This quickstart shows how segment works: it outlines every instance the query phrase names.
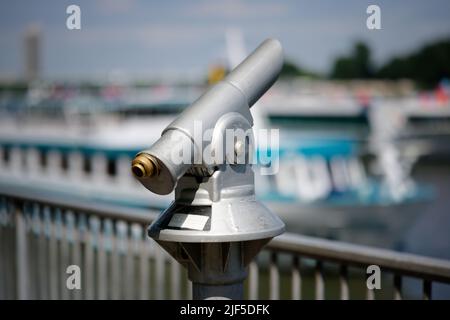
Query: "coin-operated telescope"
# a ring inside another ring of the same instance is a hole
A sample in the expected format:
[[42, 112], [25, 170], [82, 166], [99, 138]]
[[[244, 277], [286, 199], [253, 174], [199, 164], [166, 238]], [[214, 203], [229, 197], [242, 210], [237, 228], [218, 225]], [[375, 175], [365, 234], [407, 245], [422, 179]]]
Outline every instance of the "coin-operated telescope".
[[193, 283], [193, 299], [218, 298], [243, 299], [243, 282], [247, 274], [247, 266], [265, 244], [274, 237], [284, 232], [285, 227], [282, 221], [255, 198], [254, 175], [251, 165], [254, 148], [252, 136], [253, 120], [249, 109], [276, 81], [283, 64], [283, 54], [281, 45], [277, 40], [267, 39], [226, 77], [207, 91], [178, 117], [162, 132], [162, 137], [149, 149], [138, 153], [132, 163], [132, 172], [145, 187], [156, 194], [168, 194], [175, 190], [175, 200], [149, 227], [148, 234], [179, 262], [187, 268], [189, 278]]

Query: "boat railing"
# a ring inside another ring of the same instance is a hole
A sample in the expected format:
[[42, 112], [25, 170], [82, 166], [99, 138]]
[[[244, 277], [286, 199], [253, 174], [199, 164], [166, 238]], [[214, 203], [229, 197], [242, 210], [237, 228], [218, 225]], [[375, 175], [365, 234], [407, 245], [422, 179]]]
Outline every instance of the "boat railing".
[[[86, 192], [92, 191], [97, 193], [100, 189], [107, 197], [118, 193], [122, 196], [135, 199], [141, 206], [149, 197], [149, 193], [133, 176], [130, 169], [130, 162], [140, 149], [124, 149], [113, 147], [91, 146], [85, 143], [79, 145], [72, 143], [41, 143], [30, 141], [24, 142], [4, 140], [0, 139], [0, 178], [11, 179], [18, 181], [65, 187], [69, 187], [75, 184]], [[365, 170], [359, 160], [352, 158], [346, 158], [337, 154], [330, 162], [330, 167], [334, 170], [328, 171], [327, 159], [320, 156], [310, 158], [297, 155], [289, 159], [284, 159], [278, 175], [273, 179], [269, 179], [265, 176], [259, 176], [258, 186], [260, 191], [276, 190], [280, 195], [297, 198], [301, 201], [308, 202], [326, 198], [335, 189], [340, 192], [345, 191], [352, 191], [358, 188], [366, 189], [368, 181]], [[295, 181], [300, 178], [304, 182], [303, 186], [298, 186]], [[293, 176], [291, 167], [293, 165], [298, 166]], [[162, 200], [157, 206], [161, 207]]]

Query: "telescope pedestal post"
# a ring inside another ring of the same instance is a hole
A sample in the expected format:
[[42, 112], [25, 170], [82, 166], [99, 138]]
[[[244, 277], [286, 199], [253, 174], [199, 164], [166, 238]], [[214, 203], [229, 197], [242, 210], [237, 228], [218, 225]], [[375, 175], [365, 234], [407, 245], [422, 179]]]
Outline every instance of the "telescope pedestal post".
[[233, 284], [225, 285], [209, 285], [197, 283], [193, 283], [193, 300], [202, 300], [206, 299], [211, 300], [223, 300], [227, 299], [238, 300], [243, 300], [244, 296], [243, 295], [243, 282]]
[[247, 275], [246, 269], [243, 258], [243, 246], [241, 242], [226, 243], [211, 243], [197, 244], [200, 249], [200, 260], [194, 263], [189, 263], [188, 268], [188, 277], [193, 283], [193, 299], [197, 300], [204, 299], [243, 299], [243, 282]]

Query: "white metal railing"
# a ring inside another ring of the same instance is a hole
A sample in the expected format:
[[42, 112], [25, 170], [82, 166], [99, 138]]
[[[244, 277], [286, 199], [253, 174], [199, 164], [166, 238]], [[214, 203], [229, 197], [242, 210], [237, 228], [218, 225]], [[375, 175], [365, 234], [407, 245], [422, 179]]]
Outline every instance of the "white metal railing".
[[[33, 188], [15, 188], [6, 184], [0, 184], [0, 298], [5, 299], [167, 299], [190, 298], [191, 286], [182, 267], [164, 252], [157, 244], [146, 237], [146, 227], [156, 214], [147, 210], [105, 205], [36, 192]], [[290, 299], [409, 298], [432, 298], [435, 286], [450, 282], [450, 262], [442, 260], [291, 234], [286, 234], [272, 240], [256, 260], [250, 264], [245, 296], [250, 299], [268, 298], [273, 299]], [[376, 292], [365, 287], [367, 265], [377, 264], [383, 271], [383, 287]], [[82, 272], [82, 290], [67, 290], [65, 269], [72, 264], [80, 265]], [[403, 280], [411, 277], [420, 282], [419, 295], [409, 288], [403, 290]]]

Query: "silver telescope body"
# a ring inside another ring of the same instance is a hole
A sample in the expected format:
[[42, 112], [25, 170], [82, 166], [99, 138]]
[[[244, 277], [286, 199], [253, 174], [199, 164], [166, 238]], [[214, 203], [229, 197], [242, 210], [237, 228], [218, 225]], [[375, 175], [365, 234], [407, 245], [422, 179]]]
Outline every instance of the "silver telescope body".
[[[194, 133], [199, 133], [194, 130], [195, 125], [201, 123], [202, 131], [215, 128], [219, 120], [229, 113], [236, 113], [245, 118], [253, 126], [253, 120], [249, 108], [270, 88], [277, 79], [283, 64], [283, 52], [282, 47], [278, 40], [272, 39], [267, 39], [221, 81], [212, 87], [186, 109], [163, 131], [160, 139], [154, 143], [150, 149], [140, 152], [133, 161], [132, 166], [133, 173], [146, 188], [155, 193], [163, 195], [172, 192], [181, 176], [185, 174], [193, 164], [202, 163], [202, 152], [209, 142], [203, 142], [203, 139], [194, 137]], [[173, 157], [188, 151], [192, 156], [189, 161], [185, 162], [174, 161]]]
[[183, 112], [163, 131], [162, 135], [152, 147], [139, 153], [132, 162], [132, 171], [142, 184], [151, 191], [158, 194], [168, 194], [175, 189], [174, 202], [157, 217], [148, 228], [147, 234], [188, 270], [188, 278], [192, 283], [192, 294], [194, 299], [220, 298], [243, 299], [244, 281], [247, 275], [247, 267], [262, 247], [274, 237], [284, 232], [284, 223], [274, 214], [256, 199], [254, 177], [250, 158], [255, 150], [252, 131], [253, 121], [250, 108], [276, 81], [283, 64], [282, 47], [278, 41], [270, 39], [265, 41], [224, 79], [212, 87]]

